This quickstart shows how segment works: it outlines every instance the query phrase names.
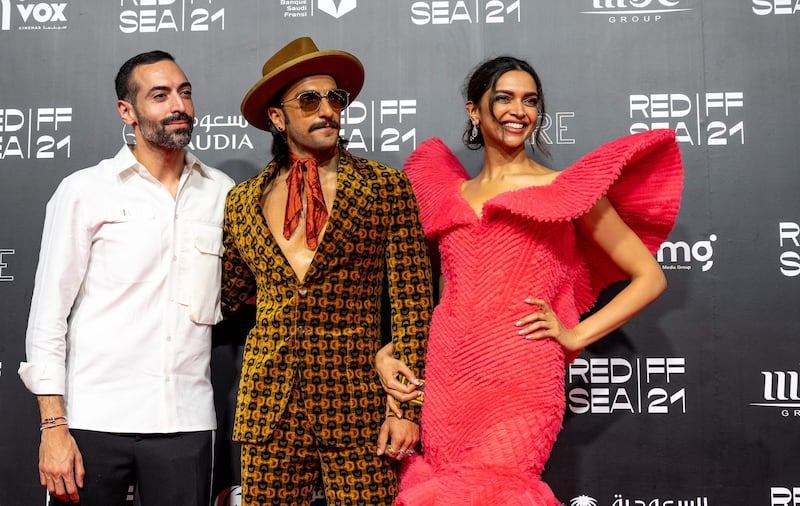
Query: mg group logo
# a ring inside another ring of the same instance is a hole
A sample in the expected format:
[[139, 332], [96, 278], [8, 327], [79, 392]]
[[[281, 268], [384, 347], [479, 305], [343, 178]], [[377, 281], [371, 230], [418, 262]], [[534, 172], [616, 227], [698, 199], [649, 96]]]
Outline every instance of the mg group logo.
[[753, 5], [752, 10], [757, 15], [783, 15], [800, 13], [800, 0], [752, 0]]
[[368, 153], [375, 152], [399, 152], [402, 145], [409, 152], [416, 148], [416, 127], [414, 121], [417, 115], [417, 100], [406, 98], [386, 98], [368, 101], [353, 101], [341, 115], [341, 128], [340, 135], [349, 141], [348, 149], [352, 151], [360, 150]]
[[743, 111], [745, 100], [744, 92], [738, 91], [720, 91], [693, 94], [675, 93], [629, 94], [629, 117], [631, 121], [630, 133], [636, 133], [659, 128], [669, 128], [675, 130], [677, 141], [694, 145], [725, 146], [731, 144], [745, 145], [745, 126], [743, 118]]
[[787, 277], [795, 277], [800, 275], [800, 242], [798, 239], [800, 235], [800, 223], [787, 221], [785, 222], [780, 222], [778, 228], [779, 245], [782, 250], [779, 259], [780, 265], [779, 267], [781, 274]]
[[67, 3], [56, 3], [18, 0], [12, 5], [11, 0], [0, 0], [0, 31], [9, 31], [14, 26], [19, 30], [59, 30], [67, 28], [67, 22], [66, 11]]
[[651, 414], [686, 413], [686, 393], [680, 382], [686, 372], [686, 361], [684, 357], [648, 357], [631, 360], [619, 357], [611, 358], [598, 357], [588, 359], [578, 358], [568, 367], [567, 374], [568, 389], [567, 398], [567, 407], [574, 414], [609, 414], [616, 413]]
[[72, 107], [41, 107], [28, 109], [6, 108], [0, 108], [0, 160], [55, 159], [71, 158], [71, 137], [69, 133], [69, 127], [72, 121]]
[[521, 0], [429, 0], [427, 1], [414, 1], [411, 6], [411, 22], [416, 25], [449, 25], [461, 23], [474, 24], [486, 24], [521, 23]]
[[771, 408], [780, 412], [781, 416], [786, 417], [800, 417], [800, 371], [792, 370], [787, 371], [761, 371], [762, 381], [763, 381], [762, 398], [757, 402], [750, 403], [751, 406]]
[[717, 234], [710, 234], [708, 240], [703, 240], [690, 244], [684, 241], [670, 242], [672, 241], [666, 241], [662, 243], [657, 253], [656, 257], [663, 270], [692, 270], [693, 266], [699, 266], [702, 271], [706, 272], [712, 268], [713, 264], [713, 244], [717, 239]]
[[121, 32], [127, 34], [173, 32], [207, 32], [213, 30], [223, 31], [225, 27], [225, 8], [218, 8], [220, 0], [202, 0], [137, 0], [120, 0], [120, 6], [122, 10], [119, 17], [119, 28]]
[[605, 16], [610, 24], [642, 23], [652, 23], [661, 21], [664, 17], [678, 13], [693, 10], [683, 6], [684, 2], [680, 0], [591, 0], [591, 9], [580, 13], [585, 14]]
[[7, 262], [8, 261], [8, 257], [15, 254], [15, 249], [0, 249], [0, 282], [14, 282], [14, 275], [10, 272], [8, 268], [9, 266]]

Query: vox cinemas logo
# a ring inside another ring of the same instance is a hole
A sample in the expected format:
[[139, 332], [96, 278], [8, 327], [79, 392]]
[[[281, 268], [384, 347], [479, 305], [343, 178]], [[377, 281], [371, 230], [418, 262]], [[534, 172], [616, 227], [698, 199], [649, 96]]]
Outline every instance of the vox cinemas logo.
[[[317, 0], [316, 5], [316, 11], [338, 19], [351, 12], [357, 8], [357, 0]], [[283, 8], [283, 18], [303, 18], [315, 15], [314, 0], [280, 0], [279, 5]]]
[[787, 221], [779, 223], [778, 232], [779, 244], [781, 251], [779, 258], [780, 265], [779, 267], [781, 274], [787, 277], [795, 277], [800, 275], [800, 242], [798, 239], [800, 235], [800, 223]]
[[703, 240], [690, 244], [684, 241], [666, 241], [662, 243], [657, 253], [656, 257], [663, 270], [692, 270], [693, 266], [699, 266], [702, 271], [706, 272], [712, 268], [713, 264], [713, 244], [717, 239], [717, 234], [710, 234], [707, 240]]
[[15, 250], [6, 248], [7, 249], [0, 249], [0, 282], [14, 282], [14, 274], [10, 271], [8, 263], [9, 257], [15, 254]]
[[72, 107], [46, 107], [23, 109], [0, 107], [0, 160], [55, 159], [68, 159], [71, 155], [71, 136], [69, 131], [72, 121]]
[[122, 33], [129, 34], [134, 34], [170, 32], [194, 32], [225, 31], [225, 7], [219, 8], [219, 0], [187, 0], [131, 0], [120, 0], [119, 28]]
[[752, 8], [754, 14], [763, 16], [764, 15], [788, 15], [800, 13], [800, 0], [752, 0], [753, 5]]
[[628, 114], [631, 121], [630, 133], [636, 133], [659, 128], [675, 129], [677, 141], [694, 145], [725, 146], [732, 144], [745, 145], [745, 126], [743, 118], [745, 99], [744, 93], [740, 91], [722, 91], [690, 94], [674, 93], [629, 94]]
[[490, 24], [521, 23], [521, 0], [429, 0], [427, 1], [414, 1], [410, 6], [412, 24], [420, 26], [429, 25], [478, 24]]
[[611, 358], [598, 357], [589, 359], [577, 358], [567, 369], [567, 407], [574, 414], [609, 414], [613, 413], [652, 414], [686, 413], [686, 390], [679, 383], [686, 371], [685, 357], [648, 357], [631, 360], [619, 357]]
[[757, 402], [752, 402], [750, 406], [771, 408], [779, 413], [784, 417], [800, 417], [800, 371], [794, 370], [787, 371], [761, 371], [761, 375], [763, 383], [763, 388], [761, 392], [762, 398]]
[[800, 486], [793, 487], [770, 487], [770, 506], [800, 506]]
[[680, 0], [591, 0], [591, 10], [581, 11], [581, 14], [585, 14], [605, 16], [610, 24], [651, 23], [659, 22], [666, 17], [678, 13], [693, 10], [683, 6], [687, 2]]
[[392, 98], [367, 101], [354, 101], [342, 112], [340, 136], [349, 141], [348, 149], [352, 151], [360, 150], [368, 153], [375, 152], [399, 152], [402, 145], [409, 152], [416, 148], [416, 127], [413, 122], [417, 114], [417, 99], [396, 99]]
[[10, 0], [0, 0], [0, 31], [8, 31], [14, 27], [18, 30], [59, 30], [67, 28], [66, 3], [58, 3], [18, 0], [14, 3]]

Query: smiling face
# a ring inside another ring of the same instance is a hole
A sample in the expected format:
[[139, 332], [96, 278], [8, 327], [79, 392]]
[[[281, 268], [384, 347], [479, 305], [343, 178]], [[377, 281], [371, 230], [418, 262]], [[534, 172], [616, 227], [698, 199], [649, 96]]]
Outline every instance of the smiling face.
[[182, 70], [173, 61], [163, 60], [155, 63], [136, 66], [132, 72], [130, 78], [131, 84], [130, 88], [134, 95], [130, 100], [118, 100], [118, 106], [121, 116], [125, 122], [133, 127], [137, 144], [146, 143], [166, 149], [182, 149], [190, 143], [194, 119], [194, 112], [192, 98], [192, 87]]
[[329, 91], [337, 88], [336, 82], [330, 75], [312, 75], [300, 79], [288, 87], [281, 96], [282, 105], [278, 107], [269, 107], [268, 113], [272, 122], [276, 128], [284, 133], [291, 153], [302, 158], [317, 158], [335, 148], [338, 145], [341, 115], [341, 110], [331, 106], [327, 98], [321, 100], [319, 108], [315, 111], [306, 112], [301, 109], [298, 100], [293, 100], [302, 92], [315, 91], [324, 97]]
[[472, 122], [478, 124], [486, 147], [497, 146], [509, 150], [524, 148], [524, 142], [530, 138], [534, 131], [539, 117], [539, 95], [535, 80], [528, 72], [521, 70], [511, 70], [501, 75], [495, 83], [494, 87], [487, 90], [481, 98], [479, 103], [467, 102], [466, 108]]

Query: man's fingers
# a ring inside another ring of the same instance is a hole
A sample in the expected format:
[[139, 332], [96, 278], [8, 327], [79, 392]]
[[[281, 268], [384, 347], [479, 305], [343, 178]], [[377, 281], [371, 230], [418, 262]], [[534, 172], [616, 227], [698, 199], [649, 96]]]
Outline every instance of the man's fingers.
[[389, 424], [386, 422], [384, 422], [381, 427], [377, 443], [377, 455], [382, 455], [386, 452], [387, 448], [386, 447], [389, 435]]

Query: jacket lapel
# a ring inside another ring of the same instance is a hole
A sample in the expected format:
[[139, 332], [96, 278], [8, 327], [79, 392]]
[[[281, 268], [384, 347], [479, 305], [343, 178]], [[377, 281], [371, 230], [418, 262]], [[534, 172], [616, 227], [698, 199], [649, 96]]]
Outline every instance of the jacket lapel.
[[368, 182], [357, 166], [353, 157], [344, 149], [340, 149], [339, 159], [337, 171], [337, 183], [336, 198], [330, 213], [323, 237], [311, 263], [306, 279], [311, 279], [319, 273], [324, 272], [326, 266], [333, 264], [335, 258], [341, 255], [341, 251], [344, 245], [353, 240], [349, 232], [363, 226], [365, 220], [374, 219], [375, 214], [372, 210], [377, 196]]

